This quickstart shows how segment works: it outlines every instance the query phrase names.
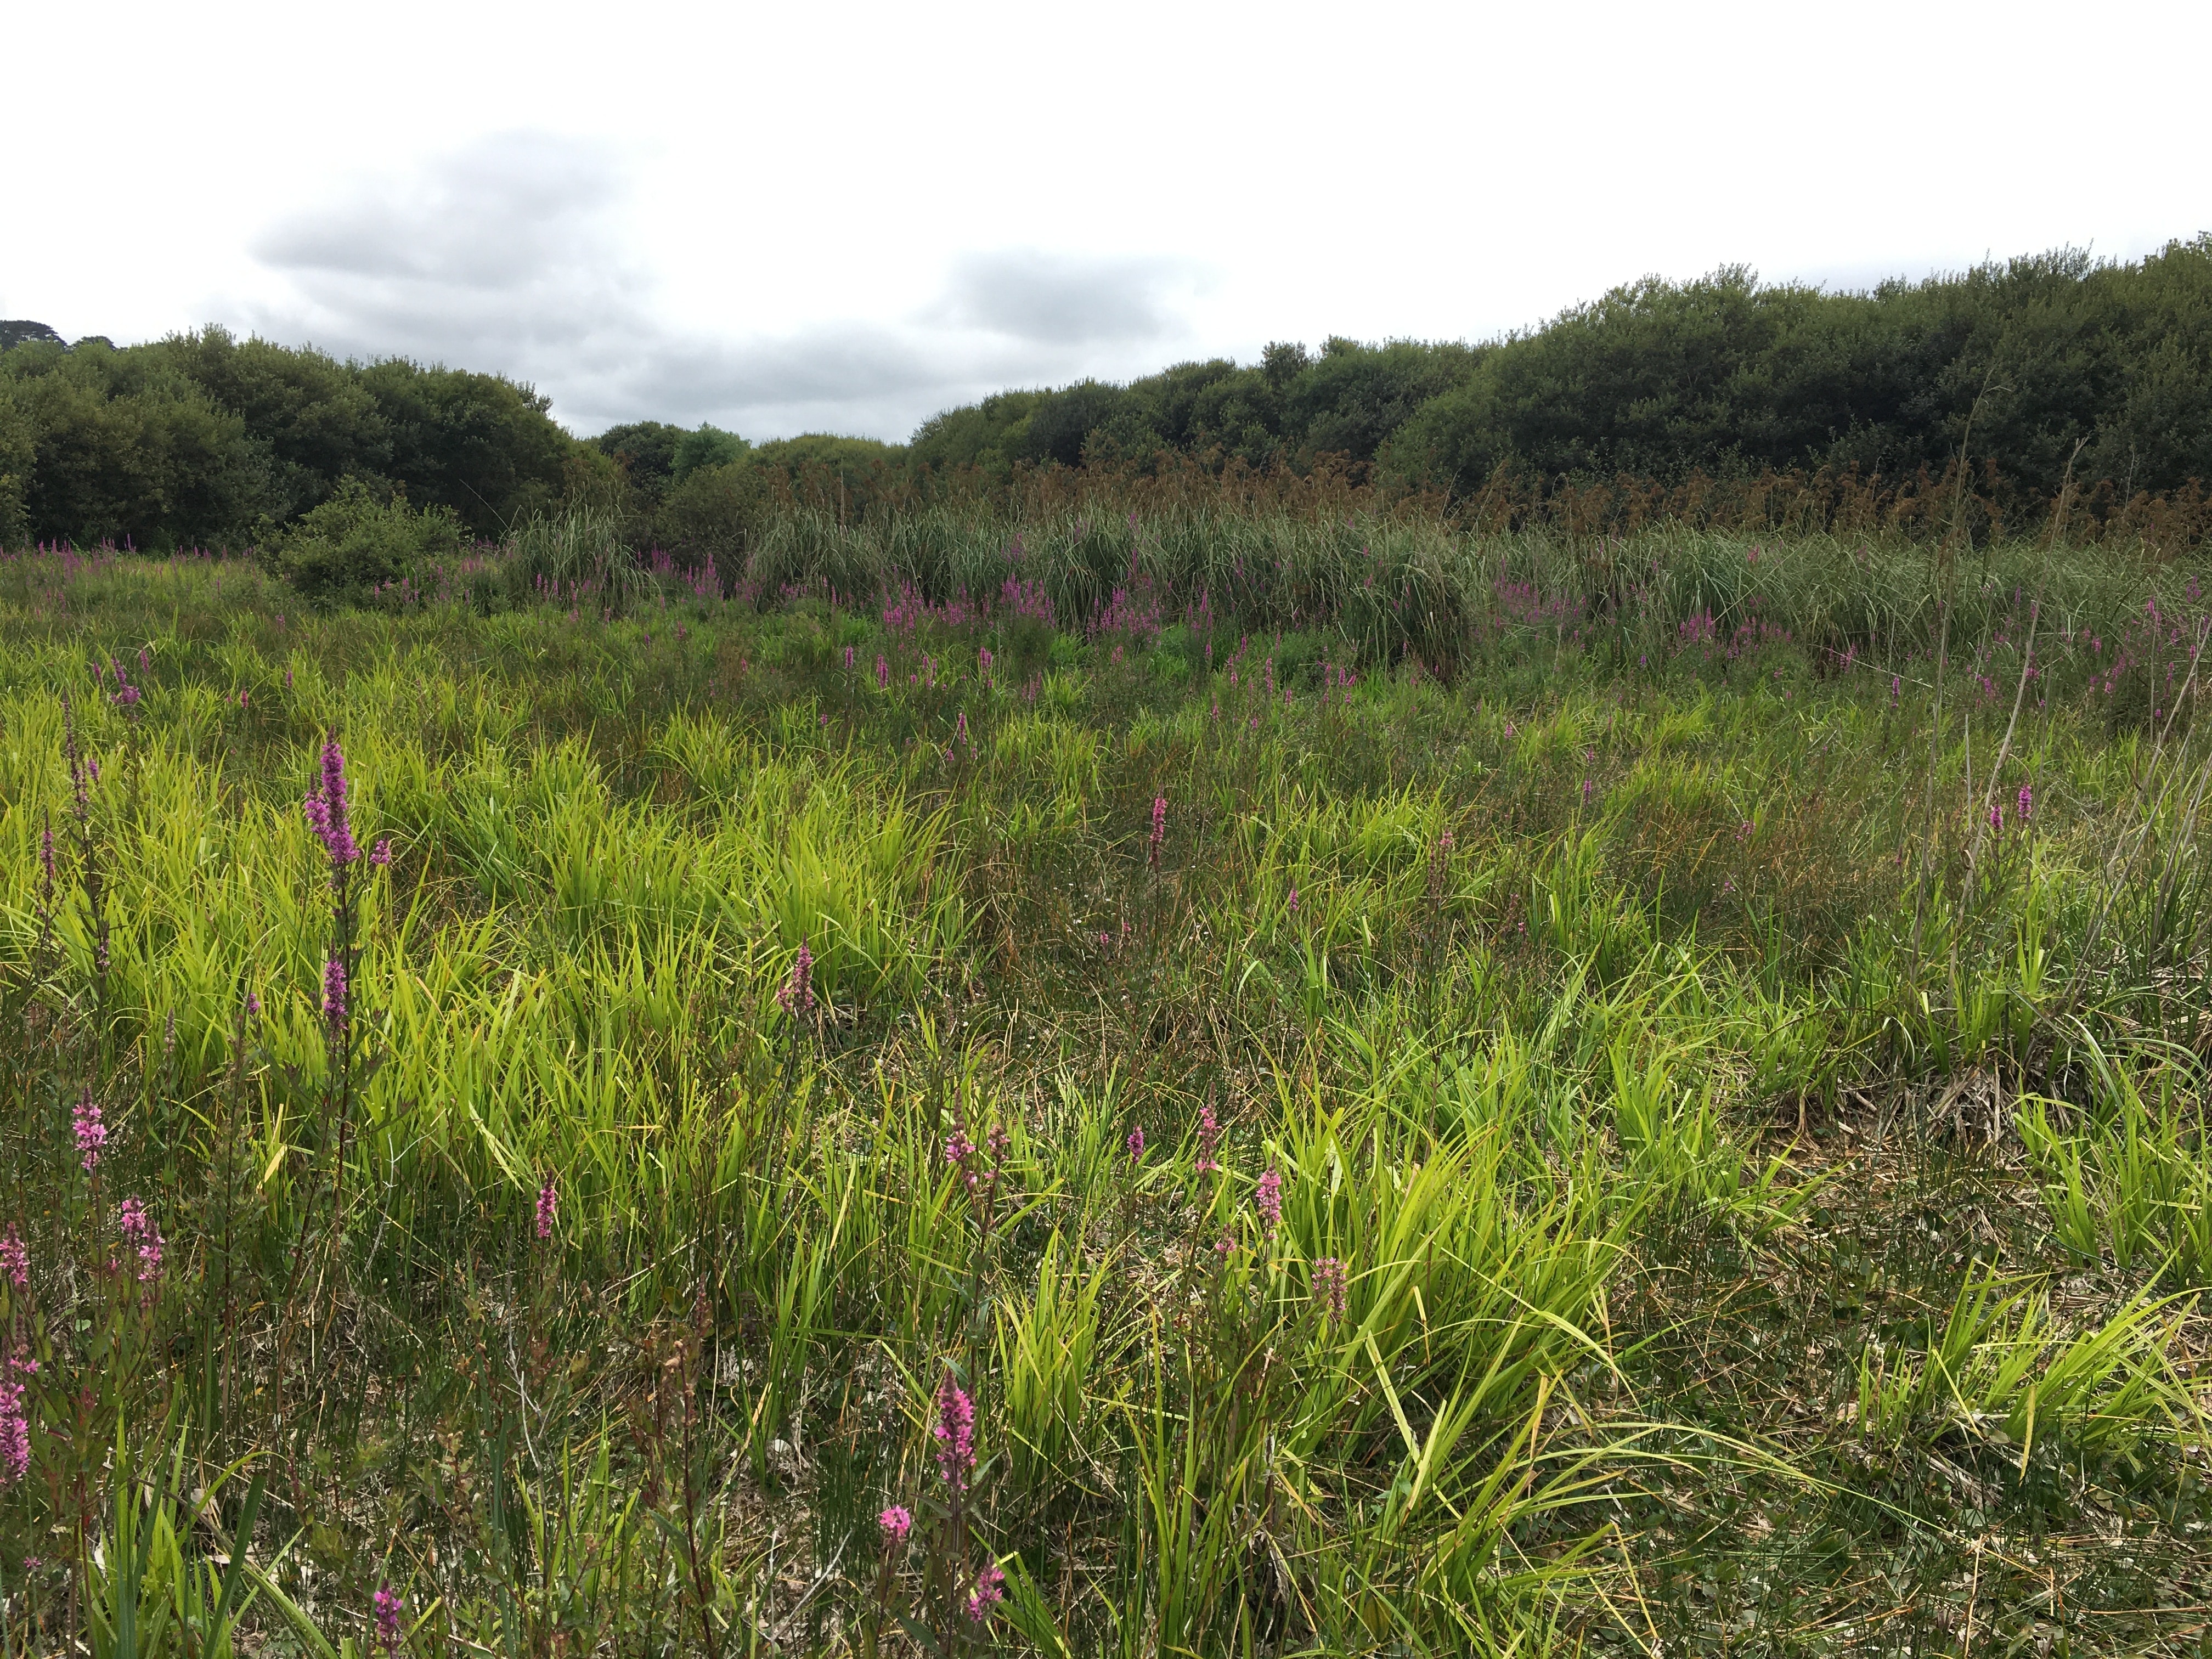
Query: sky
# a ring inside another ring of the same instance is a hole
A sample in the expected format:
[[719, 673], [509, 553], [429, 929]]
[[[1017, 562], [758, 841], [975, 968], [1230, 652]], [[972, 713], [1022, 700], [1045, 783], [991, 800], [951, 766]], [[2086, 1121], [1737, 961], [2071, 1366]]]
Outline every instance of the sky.
[[350, 356], [406, 356], [530, 381], [580, 435], [629, 419], [711, 422], [757, 439], [823, 430], [902, 440], [929, 415], [1004, 387], [1129, 377], [1192, 357], [1254, 359], [1272, 339], [1492, 338], [1650, 273], [1680, 279], [1741, 264], [1766, 279], [1855, 288], [2068, 245], [2124, 259], [2212, 229], [2212, 151], [2200, 115], [2212, 6], [2122, 0], [2094, 6], [1875, 0], [1850, 8], [1763, 3], [1243, 4], [1130, 0], [1110, 9], [975, 3], [492, 5], [465, 1], [114, 3], [18, 7], [7, 25], [9, 76], [10, 208], [0, 229], [0, 314], [129, 343], [210, 323]]

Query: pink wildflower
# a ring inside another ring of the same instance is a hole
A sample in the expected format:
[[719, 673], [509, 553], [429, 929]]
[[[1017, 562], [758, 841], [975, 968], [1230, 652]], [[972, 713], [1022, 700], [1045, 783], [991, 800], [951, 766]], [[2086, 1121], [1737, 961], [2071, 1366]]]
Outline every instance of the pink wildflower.
[[108, 1131], [102, 1120], [102, 1112], [88, 1084], [74, 1109], [72, 1126], [76, 1148], [82, 1156], [82, 1165], [88, 1173], [94, 1171], [108, 1139]]
[[1003, 1598], [1004, 1573], [994, 1563], [987, 1563], [978, 1573], [974, 1589], [967, 1598], [966, 1609], [969, 1620], [979, 1623], [988, 1620], [993, 1610]]
[[392, 857], [391, 837], [386, 836], [376, 839], [368, 860], [373, 868], [383, 868], [389, 865]]
[[2033, 793], [2031, 786], [2023, 784], [2018, 793], [2016, 805], [2017, 818], [2025, 823], [2030, 818], [2033, 802]]
[[1271, 1237], [1279, 1229], [1281, 1217], [1282, 1177], [1271, 1168], [1259, 1178], [1255, 1191], [1255, 1205]]
[[1130, 1132], [1126, 1143], [1128, 1156], [1133, 1162], [1141, 1159], [1146, 1142], [1146, 1138], [1141, 1126], [1138, 1126]]
[[807, 942], [802, 939], [785, 984], [775, 994], [776, 1001], [785, 1012], [795, 1017], [812, 1011], [815, 1002], [811, 983], [813, 958]]
[[27, 1289], [29, 1271], [27, 1245], [18, 1233], [14, 1224], [10, 1223], [0, 1236], [0, 1273], [17, 1290]]
[[1223, 1166], [1216, 1157], [1221, 1139], [1221, 1130], [1212, 1107], [1208, 1103], [1201, 1107], [1198, 1133], [1198, 1157], [1194, 1171], [1200, 1176], [1221, 1172]]
[[1346, 1307], [1346, 1268], [1342, 1260], [1332, 1256], [1317, 1259], [1312, 1265], [1314, 1296], [1329, 1317], [1340, 1322], [1344, 1319]]
[[323, 842], [331, 863], [334, 883], [346, 866], [358, 860], [362, 853], [350, 831], [348, 817], [348, 788], [343, 753], [335, 730], [327, 735], [320, 757], [320, 774], [317, 788], [303, 801], [303, 811], [316, 835]]
[[374, 1627], [371, 1650], [394, 1651], [399, 1643], [402, 1606], [400, 1597], [387, 1586], [380, 1586], [373, 1596]]
[[139, 1283], [153, 1283], [160, 1279], [165, 1243], [155, 1222], [141, 1200], [133, 1198], [125, 1200], [120, 1208], [119, 1227], [125, 1247], [135, 1250], [139, 1261], [136, 1276]]
[[958, 1387], [948, 1366], [936, 1398], [938, 1420], [933, 1431], [939, 1448], [937, 1454], [942, 1477], [955, 1492], [965, 1492], [975, 1466], [973, 1405], [969, 1396]]
[[882, 1510], [878, 1518], [880, 1528], [888, 1539], [896, 1544], [903, 1543], [910, 1533], [913, 1526], [913, 1518], [910, 1512], [902, 1505], [890, 1505]]
[[551, 1238], [558, 1208], [558, 1196], [555, 1176], [549, 1171], [545, 1176], [537, 1198], [535, 1217], [536, 1236], [541, 1241]]
[[323, 1012], [334, 1030], [342, 1030], [347, 1018], [349, 984], [343, 963], [336, 957], [326, 961], [324, 976]]
[[0, 1380], [0, 1483], [11, 1485], [21, 1480], [28, 1472], [30, 1462], [30, 1444], [27, 1388], [21, 1377], [37, 1372], [37, 1361], [19, 1356], [9, 1360], [6, 1376]]

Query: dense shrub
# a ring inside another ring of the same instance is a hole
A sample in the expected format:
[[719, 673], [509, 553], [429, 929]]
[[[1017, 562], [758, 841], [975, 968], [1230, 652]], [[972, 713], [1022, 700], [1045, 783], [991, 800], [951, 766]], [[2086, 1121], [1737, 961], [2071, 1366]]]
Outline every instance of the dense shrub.
[[464, 527], [451, 510], [437, 506], [412, 509], [401, 490], [384, 497], [359, 478], [347, 478], [330, 500], [307, 512], [276, 544], [271, 556], [276, 569], [311, 602], [321, 605], [362, 599], [385, 584], [422, 579], [437, 560], [456, 556], [467, 543]]
[[759, 468], [744, 460], [694, 470], [667, 491], [652, 520], [653, 540], [670, 553], [696, 566], [711, 561], [726, 571], [736, 568], [765, 520], [769, 501], [769, 481]]

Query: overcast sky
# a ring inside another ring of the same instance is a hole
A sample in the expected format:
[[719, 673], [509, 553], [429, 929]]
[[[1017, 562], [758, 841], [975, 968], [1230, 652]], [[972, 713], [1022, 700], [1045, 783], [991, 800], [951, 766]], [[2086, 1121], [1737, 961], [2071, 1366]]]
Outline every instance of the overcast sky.
[[413, 0], [328, 5], [164, 3], [17, 6], [8, 19], [8, 203], [0, 229], [0, 313], [131, 342], [210, 321], [348, 355], [404, 354], [532, 380], [580, 434], [644, 416], [766, 436], [823, 429], [902, 439], [928, 414], [1002, 386], [1128, 376], [1195, 356], [1254, 357], [1269, 339], [1492, 337], [1649, 272], [1680, 278], [1741, 263], [1766, 277], [1856, 286], [2069, 243], [2127, 258], [2212, 228], [2212, 139], [2203, 121], [2212, 7], [2199, 3], [1524, 4], [925, 4], [568, 6]]

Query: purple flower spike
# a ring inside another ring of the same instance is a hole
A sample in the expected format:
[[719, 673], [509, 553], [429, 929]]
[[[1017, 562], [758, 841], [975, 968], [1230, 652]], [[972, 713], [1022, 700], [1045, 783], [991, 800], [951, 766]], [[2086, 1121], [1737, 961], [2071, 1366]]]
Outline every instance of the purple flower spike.
[[0, 1484], [13, 1485], [23, 1480], [30, 1468], [30, 1439], [25, 1385], [20, 1376], [37, 1371], [37, 1362], [20, 1357], [10, 1358], [4, 1378], [0, 1378]]
[[165, 1242], [155, 1221], [141, 1200], [127, 1198], [120, 1207], [119, 1225], [125, 1245], [136, 1252], [139, 1261], [136, 1276], [140, 1284], [157, 1282], [161, 1275]]
[[1283, 1182], [1279, 1175], [1271, 1168], [1260, 1177], [1255, 1188], [1255, 1206], [1265, 1224], [1266, 1230], [1271, 1236], [1277, 1231], [1280, 1224]]
[[966, 1611], [970, 1620], [979, 1624], [987, 1621], [1004, 1595], [1004, 1573], [994, 1563], [987, 1563], [978, 1573], [974, 1589], [967, 1598]]
[[775, 1000], [786, 1013], [795, 1017], [812, 1012], [816, 1001], [811, 982], [814, 959], [806, 940], [802, 940], [786, 981], [775, 993]]
[[880, 1528], [893, 1544], [903, 1543], [911, 1532], [913, 1522], [911, 1513], [902, 1505], [890, 1505], [881, 1511], [878, 1518]]
[[94, 1172], [108, 1139], [108, 1132], [103, 1121], [101, 1107], [94, 1098], [88, 1085], [73, 1110], [72, 1127], [76, 1148], [81, 1154], [82, 1168], [88, 1173]]
[[549, 1240], [551, 1237], [558, 1210], [558, 1195], [554, 1176], [549, 1172], [545, 1176], [538, 1196], [536, 1208], [536, 1236], [540, 1241]]
[[1221, 1130], [1211, 1103], [1201, 1107], [1198, 1133], [1198, 1156], [1194, 1172], [1200, 1176], [1221, 1172], [1224, 1167], [1217, 1157], [1221, 1139]]
[[1313, 1288], [1315, 1299], [1330, 1318], [1341, 1323], [1346, 1316], [1347, 1277], [1345, 1263], [1336, 1257], [1322, 1257], [1312, 1263]]
[[399, 1643], [402, 1603], [399, 1596], [387, 1586], [380, 1586], [373, 1596], [374, 1631], [371, 1650], [394, 1651]]
[[948, 1367], [936, 1397], [938, 1420], [932, 1433], [938, 1443], [938, 1457], [941, 1475], [955, 1492], [965, 1492], [975, 1467], [973, 1401], [958, 1386]]
[[328, 735], [321, 752], [319, 784], [303, 803], [303, 811], [315, 833], [324, 844], [331, 866], [333, 882], [339, 880], [345, 867], [360, 859], [361, 851], [350, 830], [348, 814], [348, 789], [343, 751], [335, 731]]
[[349, 984], [345, 969], [342, 962], [334, 957], [328, 960], [325, 968], [323, 1012], [334, 1027], [342, 1027], [347, 1019]]

